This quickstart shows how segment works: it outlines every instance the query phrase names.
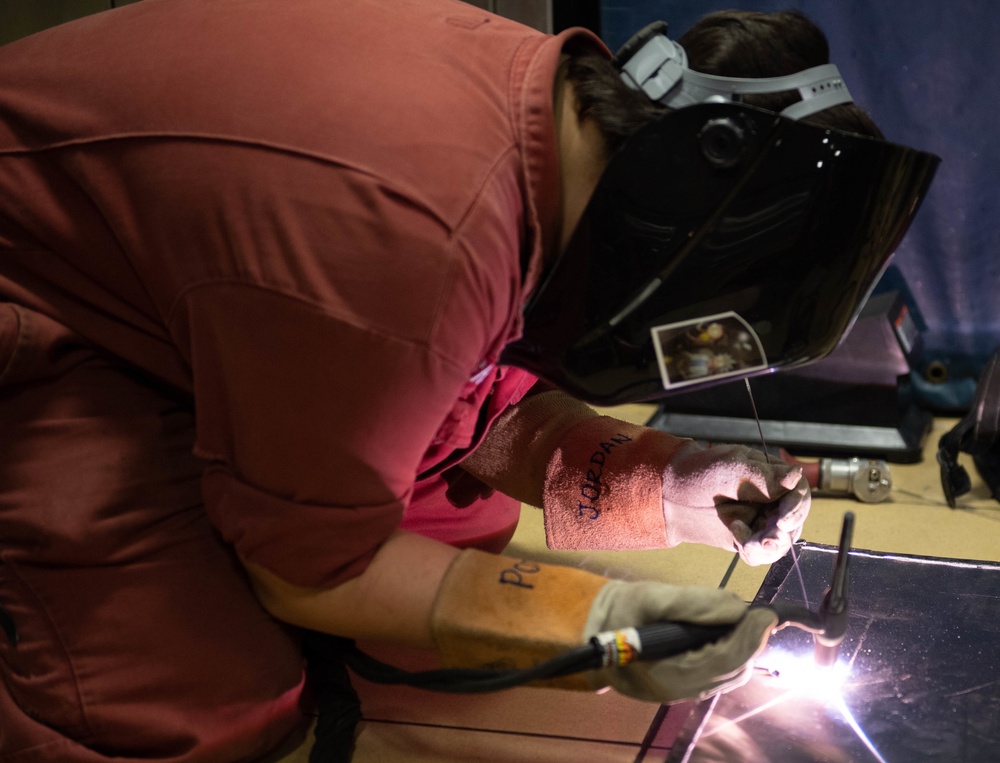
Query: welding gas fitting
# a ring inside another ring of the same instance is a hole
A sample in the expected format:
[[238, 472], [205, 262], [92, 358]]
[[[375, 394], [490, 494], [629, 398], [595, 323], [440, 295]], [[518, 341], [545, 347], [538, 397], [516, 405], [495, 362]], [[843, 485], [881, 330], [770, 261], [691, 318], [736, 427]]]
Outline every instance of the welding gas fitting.
[[889, 495], [892, 486], [891, 475], [888, 464], [884, 460], [853, 457], [848, 459], [838, 459], [824, 458], [819, 460], [819, 478], [817, 488], [818, 492], [835, 495], [853, 495], [857, 500], [867, 503], [876, 503], [885, 500]]
[[802, 461], [792, 456], [783, 447], [775, 450], [767, 451], [770, 455], [777, 455], [785, 462], [801, 466], [811, 488], [817, 493], [829, 496], [851, 496], [860, 501], [867, 503], [878, 503], [888, 498], [892, 487], [891, 473], [886, 461], [879, 459], [867, 459], [855, 457], [845, 459], [821, 458], [817, 461]]

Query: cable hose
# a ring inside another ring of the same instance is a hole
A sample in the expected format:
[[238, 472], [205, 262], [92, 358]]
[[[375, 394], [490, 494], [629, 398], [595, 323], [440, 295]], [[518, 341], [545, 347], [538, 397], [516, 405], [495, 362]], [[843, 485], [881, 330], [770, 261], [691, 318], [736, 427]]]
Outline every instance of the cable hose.
[[486, 693], [515, 687], [534, 681], [559, 677], [601, 666], [602, 654], [600, 648], [592, 643], [587, 643], [530, 668], [520, 669], [439, 669], [411, 672], [386, 664], [355, 648], [344, 651], [345, 664], [361, 677], [374, 683], [407, 685], [431, 691], [458, 693]]

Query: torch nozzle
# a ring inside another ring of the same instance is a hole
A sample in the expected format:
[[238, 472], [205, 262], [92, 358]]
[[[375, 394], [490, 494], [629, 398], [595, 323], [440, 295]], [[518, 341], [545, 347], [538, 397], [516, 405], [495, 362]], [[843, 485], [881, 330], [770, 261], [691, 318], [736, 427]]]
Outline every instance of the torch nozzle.
[[819, 609], [819, 617], [822, 627], [819, 632], [814, 633], [815, 659], [818, 666], [829, 667], [835, 664], [846, 632], [848, 616], [848, 583], [849, 551], [852, 543], [854, 520], [854, 512], [847, 512], [844, 516], [840, 541], [832, 578]]
[[[848, 608], [847, 601], [849, 552], [853, 537], [854, 514], [848, 511], [844, 517], [840, 541], [831, 582], [817, 610], [781, 601], [765, 605], [777, 614], [779, 627], [792, 625], [813, 634], [816, 665], [830, 668], [836, 663], [847, 628]], [[669, 621], [648, 624], [635, 629], [639, 644], [632, 659], [649, 660], [661, 659], [714, 642], [732, 632], [734, 625], [704, 626], [691, 623]], [[600, 651], [605, 665], [625, 665], [619, 659], [617, 639], [624, 631], [607, 631], [591, 638]]]
[[834, 644], [824, 644], [818, 637], [814, 637], [815, 642], [815, 646], [813, 650], [813, 657], [816, 661], [816, 665], [822, 668], [831, 668], [837, 664], [837, 658], [840, 654], [840, 643], [839, 641]]

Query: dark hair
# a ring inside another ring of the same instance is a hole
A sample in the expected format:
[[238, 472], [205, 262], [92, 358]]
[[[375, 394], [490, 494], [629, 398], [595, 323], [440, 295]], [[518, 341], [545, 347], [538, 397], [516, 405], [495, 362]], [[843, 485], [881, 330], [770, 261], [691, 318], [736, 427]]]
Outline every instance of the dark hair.
[[[689, 67], [703, 73], [734, 77], [771, 77], [787, 75], [829, 62], [829, 47], [824, 33], [801, 12], [792, 10], [770, 13], [729, 10], [705, 15], [678, 40], [687, 54]], [[613, 153], [637, 130], [665, 113], [666, 108], [624, 84], [617, 69], [610, 61], [592, 53], [571, 57], [562, 63], [562, 73], [573, 85], [577, 100], [579, 118], [592, 118], [604, 134], [609, 153]], [[856, 104], [842, 104], [816, 113], [801, 121], [811, 124], [881, 138], [882, 133], [868, 115]], [[746, 103], [778, 112], [800, 99], [796, 92], [743, 96]]]
[[[769, 13], [729, 10], [710, 14], [702, 18], [678, 40], [688, 56], [690, 68], [704, 73], [722, 76], [759, 78], [790, 75], [802, 70], [829, 63], [829, 45], [823, 32], [800, 11], [792, 10]], [[855, 104], [842, 104], [816, 113], [802, 120], [807, 123], [882, 138], [882, 133], [869, 116]], [[798, 101], [800, 97], [795, 91], [771, 94], [744, 96], [745, 102], [777, 112]]]

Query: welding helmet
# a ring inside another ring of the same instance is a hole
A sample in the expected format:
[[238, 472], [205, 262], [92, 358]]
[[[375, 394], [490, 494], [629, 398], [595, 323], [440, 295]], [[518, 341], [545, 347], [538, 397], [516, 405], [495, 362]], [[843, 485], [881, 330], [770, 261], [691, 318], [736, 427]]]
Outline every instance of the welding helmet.
[[[835, 66], [826, 65], [785, 77], [746, 80], [708, 75], [688, 70], [683, 49], [667, 37], [662, 21], [634, 37], [617, 56], [623, 80], [671, 109], [631, 137], [609, 162], [567, 246], [546, 272], [525, 306], [523, 336], [506, 347], [501, 361], [522, 367], [592, 404], [607, 405], [654, 400], [670, 394], [810, 363], [828, 355], [848, 331], [925, 196], [939, 161], [937, 156], [880, 140], [802, 123], [801, 117], [852, 99]], [[738, 102], [742, 93], [778, 92], [797, 88], [802, 99], [780, 114]]]

